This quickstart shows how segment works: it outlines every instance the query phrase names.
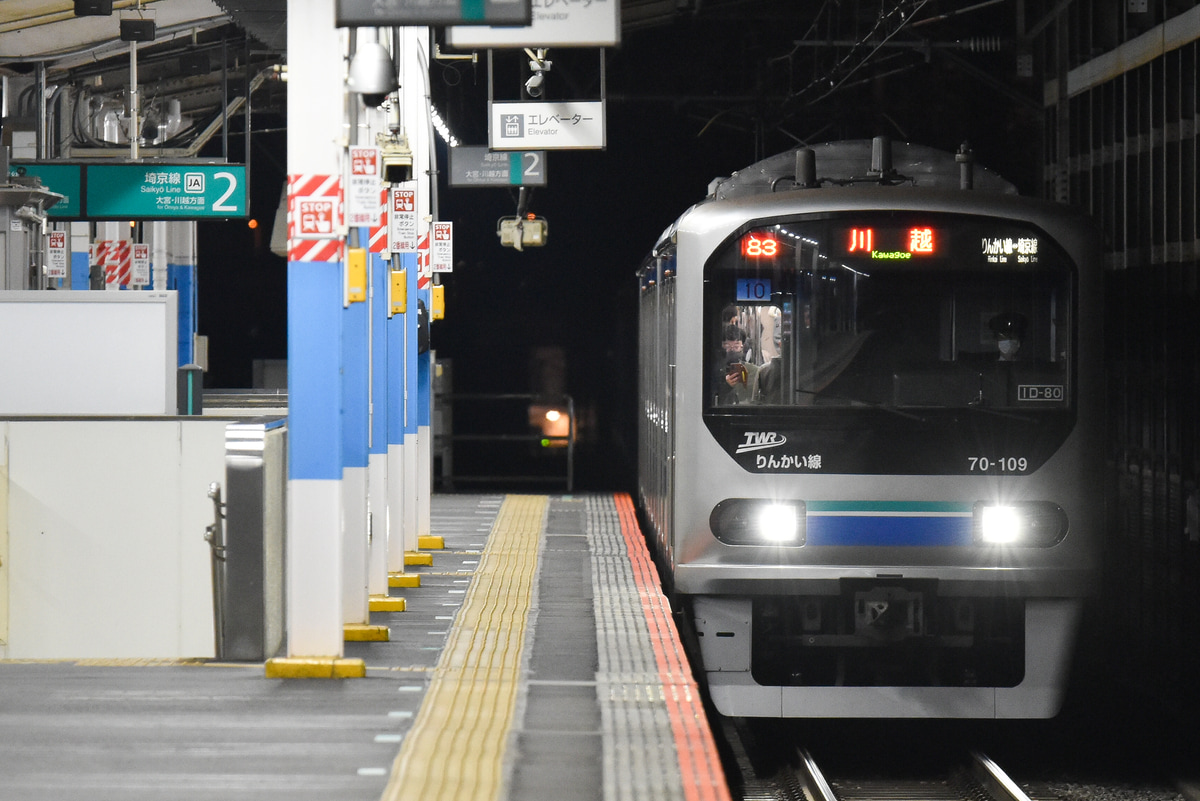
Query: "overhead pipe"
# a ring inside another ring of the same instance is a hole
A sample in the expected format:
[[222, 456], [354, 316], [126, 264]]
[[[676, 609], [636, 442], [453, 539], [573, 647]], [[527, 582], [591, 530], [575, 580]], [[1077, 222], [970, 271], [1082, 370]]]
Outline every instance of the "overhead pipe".
[[130, 80], [129, 101], [130, 105], [129, 120], [130, 157], [134, 162], [139, 159], [138, 145], [141, 134], [139, 116], [138, 87], [138, 42], [135, 40], [130, 42]]

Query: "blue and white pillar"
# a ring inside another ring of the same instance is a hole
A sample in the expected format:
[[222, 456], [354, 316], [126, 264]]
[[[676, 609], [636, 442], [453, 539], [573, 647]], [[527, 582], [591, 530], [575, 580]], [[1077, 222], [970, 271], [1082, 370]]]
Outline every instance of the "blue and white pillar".
[[370, 434], [369, 406], [370, 402], [370, 366], [371, 354], [369, 309], [366, 302], [350, 302], [343, 312], [342, 365], [343, 448], [343, 552], [344, 556], [343, 615], [344, 623], [365, 624], [369, 622], [368, 581], [368, 453]]
[[70, 290], [90, 290], [90, 248], [91, 244], [90, 223], [86, 222], [71, 222], [69, 227], [70, 233], [69, 239], [70, 257]]
[[342, 398], [343, 246], [337, 239], [300, 239], [300, 234], [340, 236], [318, 221], [307, 233], [297, 212], [301, 197], [339, 197], [342, 171], [341, 163], [345, 99], [342, 34], [332, 25], [334, 0], [287, 0], [288, 52], [304, 55], [290, 60], [288, 71], [288, 190], [289, 212], [288, 311], [289, 468], [287, 534], [287, 646], [289, 658], [340, 658], [344, 652], [342, 576], [343, 474]]
[[[417, 520], [418, 536], [423, 537], [431, 535], [431, 498], [433, 486], [432, 432], [431, 428], [432, 408], [432, 366], [433, 350], [419, 355], [417, 369], [418, 406], [417, 435], [418, 454], [417, 463], [418, 474], [417, 479], [418, 504]], [[427, 309], [431, 309], [431, 291], [423, 290], [421, 294]]]
[[418, 363], [421, 357], [418, 353], [418, 268], [414, 257], [413, 268], [407, 272], [408, 290], [408, 307], [404, 323], [406, 338], [404, 371], [406, 392], [403, 459], [404, 471], [404, 543], [407, 551], [419, 551], [418, 501], [419, 473], [418, 425], [420, 400], [420, 390], [418, 382]]
[[[405, 531], [405, 492], [407, 396], [406, 366], [408, 350], [407, 321], [408, 311], [394, 314], [387, 321], [387, 453], [388, 555], [388, 573], [404, 573], [407, 546]], [[416, 265], [416, 254], [398, 254], [392, 256], [392, 264], [388, 266], [390, 287], [390, 271], [396, 267], [405, 270], [406, 292], [406, 310], [413, 311], [415, 302], [415, 293], [407, 295], [407, 283], [415, 279]]]
[[368, 296], [371, 348], [370, 415], [370, 442], [368, 451], [368, 495], [370, 540], [368, 567], [369, 596], [385, 596], [389, 594], [388, 569], [388, 420], [389, 396], [388, 351], [388, 289], [389, 271], [387, 262], [377, 254], [369, 255], [370, 291]]
[[[400, 58], [401, 108], [402, 116], [413, 159], [413, 177], [418, 186], [417, 201], [418, 238], [428, 235], [431, 227], [431, 184], [436, 178], [430, 171], [431, 128], [426, 88], [430, 60], [429, 29], [422, 27], [402, 28]], [[418, 364], [427, 354], [417, 354], [417, 321], [418, 277], [415, 258], [408, 276], [408, 311], [406, 325], [407, 337], [405, 374], [409, 400], [405, 425], [405, 450], [404, 513], [405, 547], [413, 552], [418, 549], [420, 536], [429, 529], [422, 530], [420, 525], [422, 496], [428, 496], [428, 487], [423, 483], [431, 475], [428, 467], [422, 469], [423, 463], [419, 437], [421, 393]], [[428, 310], [429, 298], [423, 297]]]
[[[155, 248], [157, 247], [158, 225], [166, 226], [166, 289], [177, 291], [179, 329], [178, 350], [180, 366], [197, 363], [195, 344], [198, 325], [197, 246], [197, 224], [193, 221], [173, 221], [164, 223], [154, 223]], [[154, 261], [155, 288], [158, 288], [158, 262]]]

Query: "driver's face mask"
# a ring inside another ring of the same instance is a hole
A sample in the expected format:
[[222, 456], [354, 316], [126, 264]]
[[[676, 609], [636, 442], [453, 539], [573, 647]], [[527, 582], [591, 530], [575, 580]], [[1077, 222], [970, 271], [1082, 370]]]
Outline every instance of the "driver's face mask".
[[1000, 339], [998, 342], [998, 348], [1000, 353], [1005, 356], [1010, 356], [1015, 354], [1018, 350], [1020, 346], [1020, 341], [1015, 339]]

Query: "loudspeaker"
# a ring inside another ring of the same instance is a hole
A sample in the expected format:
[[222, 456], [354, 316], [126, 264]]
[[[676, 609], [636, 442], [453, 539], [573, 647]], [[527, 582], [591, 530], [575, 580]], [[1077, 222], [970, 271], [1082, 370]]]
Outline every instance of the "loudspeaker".
[[200, 75], [207, 75], [211, 69], [210, 60], [208, 54], [203, 52], [197, 53], [184, 52], [179, 55], [179, 69], [182, 74], [191, 76]]
[[111, 16], [113, 12], [112, 0], [74, 0], [74, 13], [76, 17], [89, 16]]
[[150, 19], [125, 18], [120, 20], [120, 40], [131, 42], [151, 42], [155, 40], [156, 28], [154, 20]]

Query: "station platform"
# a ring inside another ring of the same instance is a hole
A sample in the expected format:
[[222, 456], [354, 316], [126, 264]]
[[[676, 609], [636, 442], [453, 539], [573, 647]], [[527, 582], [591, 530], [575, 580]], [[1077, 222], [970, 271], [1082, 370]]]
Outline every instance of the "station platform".
[[308, 799], [602, 801], [722, 801], [729, 793], [698, 692], [627, 495], [435, 495], [431, 528], [445, 548], [430, 552], [432, 565], [409, 567], [421, 586], [390, 590], [405, 601], [405, 612], [371, 612], [371, 624], [387, 626], [388, 641], [346, 642], [345, 657], [365, 661], [366, 677], [347, 679], [275, 679], [259, 664], [212, 662], [0, 661], [0, 801], [54, 799]]

